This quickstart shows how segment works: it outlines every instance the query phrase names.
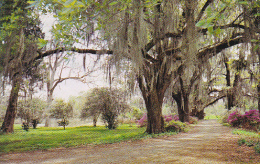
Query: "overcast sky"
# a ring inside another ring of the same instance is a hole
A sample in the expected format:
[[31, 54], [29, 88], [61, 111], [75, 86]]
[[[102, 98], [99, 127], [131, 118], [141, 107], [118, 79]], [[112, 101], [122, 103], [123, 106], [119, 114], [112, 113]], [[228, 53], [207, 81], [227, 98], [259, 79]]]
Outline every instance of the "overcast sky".
[[[108, 85], [105, 79], [105, 75], [103, 70], [102, 70], [92, 74], [92, 77], [87, 78], [87, 83], [83, 83], [76, 80], [66, 80], [59, 84], [54, 91], [54, 98], [60, 98], [67, 99], [71, 96], [78, 96], [80, 92], [89, 90], [91, 88], [101, 86], [106, 86]], [[51, 34], [50, 32], [55, 22], [55, 18], [50, 14], [46, 15], [42, 15], [41, 18], [43, 25], [43, 32], [45, 33], [45, 37], [46, 41], [51, 39]], [[78, 56], [74, 54], [74, 63], [71, 61], [69, 65], [72, 67], [77, 67], [78, 69], [81, 68], [82, 75], [84, 74], [82, 58], [82, 54], [78, 54]], [[87, 55], [86, 60], [86, 67], [90, 66], [91, 68], [91, 62], [93, 63], [94, 58], [90, 56], [92, 55]], [[46, 87], [45, 85], [45, 90], [40, 93], [39, 92], [40, 97], [46, 97]], [[69, 70], [64, 71], [64, 75], [68, 74]], [[73, 76], [73, 74], [70, 75]]]

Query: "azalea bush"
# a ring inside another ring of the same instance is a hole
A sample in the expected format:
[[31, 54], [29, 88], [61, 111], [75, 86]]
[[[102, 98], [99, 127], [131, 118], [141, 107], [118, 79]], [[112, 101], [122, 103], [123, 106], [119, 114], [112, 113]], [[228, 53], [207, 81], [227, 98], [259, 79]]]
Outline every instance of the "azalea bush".
[[137, 122], [139, 126], [139, 127], [143, 127], [147, 126], [147, 114], [144, 114], [139, 121], [138, 119]]
[[[165, 128], [171, 121], [173, 121], [177, 122], [175, 121], [181, 122], [179, 121], [179, 117], [178, 115], [174, 115], [168, 114], [170, 115], [165, 115], [163, 116], [165, 124]], [[138, 120], [137, 121], [137, 125], [138, 123], [139, 127], [143, 127], [147, 126], [147, 114], [145, 114]], [[185, 124], [197, 124], [199, 120], [197, 119], [199, 118], [195, 117], [190, 116], [190, 121], [187, 123]]]
[[260, 115], [258, 111], [256, 110], [251, 110], [247, 111], [243, 114], [239, 113], [241, 112], [236, 111], [230, 114], [227, 120], [227, 121], [231, 126], [236, 127], [241, 127], [243, 128], [252, 130], [257, 131], [259, 130], [260, 122]]
[[166, 122], [165, 129], [167, 132], [187, 132], [188, 130], [188, 125], [185, 123], [179, 121], [175, 121], [173, 120], [171, 121], [167, 123]]
[[189, 119], [189, 124], [197, 124], [199, 120], [197, 117], [190, 116]]
[[173, 120], [176, 121], [180, 120], [179, 119], [178, 115], [165, 115], [164, 117], [164, 121], [167, 122], [169, 122]]

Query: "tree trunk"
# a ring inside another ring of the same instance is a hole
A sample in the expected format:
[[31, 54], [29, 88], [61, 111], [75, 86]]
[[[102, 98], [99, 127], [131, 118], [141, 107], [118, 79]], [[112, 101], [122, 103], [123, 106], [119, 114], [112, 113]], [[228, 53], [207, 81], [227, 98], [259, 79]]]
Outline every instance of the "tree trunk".
[[4, 121], [1, 128], [3, 132], [7, 133], [11, 133], [13, 132], [13, 128], [16, 114], [17, 110], [17, 103], [19, 95], [19, 91], [21, 82], [21, 78], [19, 74], [18, 74], [14, 76], [12, 83], [12, 87], [9, 99], [9, 101], [6, 112], [5, 116]]
[[179, 120], [182, 122], [184, 122], [184, 113], [182, 101], [182, 96], [180, 91], [178, 91], [177, 94], [172, 93], [172, 97], [175, 101], [177, 104], [178, 112]]
[[97, 119], [94, 115], [93, 122], [93, 126], [96, 127], [97, 121]]
[[162, 115], [162, 111], [163, 97], [159, 97], [157, 93], [157, 92], [153, 91], [155, 92], [150, 92], [150, 94], [145, 97], [145, 102], [147, 110], [147, 127], [146, 132], [149, 134], [156, 134], [164, 132], [164, 120]]
[[[224, 55], [224, 59], [226, 70], [226, 78], [227, 86], [230, 87], [231, 87], [231, 78], [230, 67], [228, 62], [229, 62], [227, 57], [225, 56]], [[228, 110], [232, 110], [231, 109], [233, 106], [233, 97], [232, 90], [229, 89], [227, 92], [227, 99], [228, 103], [227, 101]]]
[[189, 122], [190, 111], [189, 110], [189, 94], [183, 94], [183, 98], [184, 108], [184, 122]]

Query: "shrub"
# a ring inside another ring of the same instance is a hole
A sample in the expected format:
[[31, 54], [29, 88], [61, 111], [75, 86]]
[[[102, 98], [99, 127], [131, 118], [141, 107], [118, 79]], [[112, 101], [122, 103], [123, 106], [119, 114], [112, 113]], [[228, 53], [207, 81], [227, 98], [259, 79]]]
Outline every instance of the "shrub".
[[[172, 121], [178, 121], [179, 119], [178, 115], [165, 115], [164, 117], [163, 115], [165, 123], [168, 123]], [[137, 121], [138, 125], [140, 126], [138, 127], [143, 127], [147, 126], [147, 114], [144, 114], [139, 121], [138, 119]]]
[[242, 115], [237, 111], [236, 111], [230, 114], [227, 120], [230, 125], [234, 127], [241, 127], [243, 128], [252, 130], [257, 131], [260, 125], [260, 115], [258, 111], [256, 110], [251, 110], [246, 112]]
[[238, 127], [243, 121], [243, 117], [238, 111], [234, 111], [236, 112], [231, 113], [228, 118], [227, 121], [230, 125], [234, 127]]
[[66, 127], [69, 123], [70, 122], [66, 119], [62, 119], [62, 120], [57, 122], [59, 126], [63, 126], [64, 128], [65, 131], [65, 125]]
[[258, 152], [260, 155], [260, 142], [258, 142], [255, 146], [254, 148], [257, 154]]
[[245, 114], [243, 116], [243, 124], [242, 126], [247, 129], [251, 129], [257, 131], [258, 129], [259, 124], [260, 126], [260, 115], [258, 111], [256, 110], [252, 110], [245, 112]]
[[33, 128], [36, 129], [37, 125], [39, 122], [39, 120], [37, 119], [33, 119], [32, 122]]
[[143, 127], [147, 126], [147, 114], [144, 114], [139, 121], [138, 119], [137, 122], [139, 126], [139, 127]]
[[189, 124], [197, 124], [199, 120], [197, 117], [190, 116], [189, 120]]
[[23, 131], [24, 130], [28, 131], [29, 129], [29, 124], [24, 122], [22, 124]]
[[171, 121], [168, 123], [166, 123], [165, 130], [168, 132], [186, 132], [188, 127], [189, 126], [185, 123], [183, 123], [179, 121], [173, 121], [175, 120]]

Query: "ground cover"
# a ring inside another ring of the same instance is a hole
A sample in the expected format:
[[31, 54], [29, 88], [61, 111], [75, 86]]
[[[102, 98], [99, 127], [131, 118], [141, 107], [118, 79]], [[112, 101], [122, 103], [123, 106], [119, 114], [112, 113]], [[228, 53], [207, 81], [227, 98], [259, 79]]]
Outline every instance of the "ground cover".
[[21, 125], [15, 125], [15, 132], [11, 134], [0, 135], [0, 154], [6, 153], [17, 152], [21, 152], [37, 150], [46, 150], [51, 148], [70, 147], [74, 147], [86, 145], [94, 145], [114, 143], [123, 141], [144, 139], [147, 138], [151, 138], [159, 136], [169, 136], [177, 133], [175, 132], [170, 132], [159, 134], [149, 134], [145, 133], [145, 127], [139, 127], [136, 125], [122, 124], [117, 129], [111, 130], [108, 129], [103, 126], [91, 127], [93, 126], [68, 127], [64, 131], [62, 127], [42, 127], [35, 129], [29, 129], [29, 131], [22, 130]]
[[241, 146], [245, 146], [243, 145], [250, 147], [254, 147], [255, 151], [260, 154], [260, 133], [258, 132], [259, 133], [252, 131], [251, 131], [240, 129], [236, 129], [231, 132], [234, 134], [240, 135], [239, 136], [238, 145]]
[[0, 153], [17, 152], [29, 151], [34, 150], [42, 150], [51, 148], [64, 147], [78, 146], [90, 144], [94, 144], [114, 143], [116, 142], [145, 137], [144, 130], [145, 132], [145, 128], [140, 128], [136, 126], [122, 125], [117, 128], [118, 129], [112, 130], [107, 130], [104, 126], [94, 127], [89, 126], [73, 127], [68, 127], [64, 131], [62, 127], [49, 128], [42, 127], [35, 129], [31, 129], [28, 131], [22, 130], [21, 125], [16, 125], [14, 134], [0, 135]]

